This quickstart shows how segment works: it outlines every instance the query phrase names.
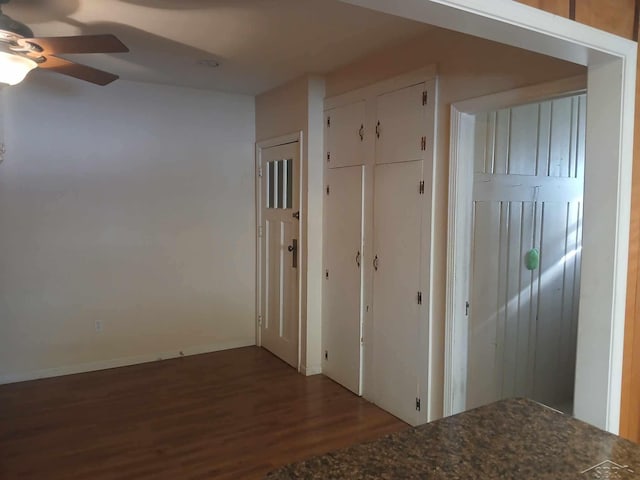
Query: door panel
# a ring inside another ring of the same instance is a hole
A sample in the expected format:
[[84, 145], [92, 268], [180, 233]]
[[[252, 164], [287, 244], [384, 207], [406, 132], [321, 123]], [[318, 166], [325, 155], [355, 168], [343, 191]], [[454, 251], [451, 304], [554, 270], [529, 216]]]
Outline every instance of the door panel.
[[[423, 92], [425, 92], [425, 83], [416, 85], [379, 96], [377, 102], [377, 115], [379, 123], [376, 127], [376, 164], [380, 164], [421, 160], [425, 154], [422, 148], [422, 137], [425, 136], [427, 108], [423, 103]], [[426, 142], [432, 142], [433, 138], [427, 138]]]
[[330, 190], [325, 199], [325, 266], [327, 274], [325, 280], [325, 309], [322, 333], [323, 341], [323, 373], [357, 394], [361, 393], [361, 330], [362, 260], [363, 256], [362, 235], [363, 203], [363, 166], [328, 169], [326, 180]]
[[422, 161], [405, 162], [375, 166], [374, 204], [374, 248], [373, 341], [374, 403], [412, 425], [417, 423], [416, 400], [418, 390], [419, 360], [418, 352], [420, 311], [417, 296], [420, 286], [420, 274], [422, 199], [417, 186], [422, 177]]
[[472, 272], [483, 272], [484, 281], [472, 284], [470, 303], [472, 307], [469, 323], [469, 340], [467, 394], [467, 409], [492, 402], [498, 392], [497, 377], [495, 373], [497, 312], [495, 310], [495, 301], [498, 297], [498, 263], [492, 260], [498, 256], [499, 248], [500, 220], [501, 204], [490, 202], [476, 202], [474, 206], [474, 227], [483, 226], [483, 232], [474, 232], [474, 239], [472, 255]]
[[298, 220], [295, 215], [299, 207], [299, 143], [295, 143], [264, 149], [261, 154], [262, 162], [262, 255], [261, 310], [262, 314], [261, 333], [261, 345], [294, 367], [298, 368], [299, 319], [298, 310], [298, 270], [297, 265], [298, 249]]
[[327, 119], [325, 132], [326, 138], [326, 159], [329, 168], [351, 166], [364, 164], [365, 106], [365, 100], [326, 111]]
[[552, 405], [562, 403], [573, 397], [573, 390], [575, 361], [579, 288], [579, 278], [576, 274], [580, 262], [581, 238], [578, 234], [582, 220], [581, 204], [578, 202], [566, 203], [547, 202], [542, 204], [541, 247], [542, 256], [540, 270], [539, 309], [537, 330], [535, 374], [534, 379], [534, 392], [536, 400]]

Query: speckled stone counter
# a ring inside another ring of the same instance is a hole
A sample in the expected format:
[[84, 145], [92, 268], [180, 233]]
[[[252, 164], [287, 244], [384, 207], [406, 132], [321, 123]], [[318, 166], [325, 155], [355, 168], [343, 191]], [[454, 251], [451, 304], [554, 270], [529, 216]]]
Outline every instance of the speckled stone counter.
[[384, 437], [373, 442], [358, 445], [284, 467], [269, 474], [268, 480], [319, 479], [327, 480], [394, 479], [406, 480], [419, 479], [439, 480], [470, 479], [564, 480], [619, 479], [640, 479], [640, 446], [605, 432], [531, 401], [522, 399], [513, 399], [499, 402], [451, 417]]

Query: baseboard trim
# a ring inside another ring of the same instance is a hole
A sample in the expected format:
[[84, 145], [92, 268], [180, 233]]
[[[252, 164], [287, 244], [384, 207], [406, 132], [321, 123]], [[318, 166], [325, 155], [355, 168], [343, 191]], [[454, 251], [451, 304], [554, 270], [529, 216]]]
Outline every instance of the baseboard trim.
[[301, 365], [300, 369], [300, 373], [305, 376], [310, 376], [320, 374], [322, 373], [322, 370], [321, 365], [317, 365], [309, 366]]
[[254, 336], [244, 339], [226, 342], [220, 342], [213, 344], [200, 346], [188, 347], [181, 349], [157, 353], [121, 358], [116, 359], [65, 366], [20, 373], [0, 375], [0, 385], [20, 382], [89, 372], [127, 366], [188, 356], [209, 353], [231, 349], [252, 346], [256, 344]]

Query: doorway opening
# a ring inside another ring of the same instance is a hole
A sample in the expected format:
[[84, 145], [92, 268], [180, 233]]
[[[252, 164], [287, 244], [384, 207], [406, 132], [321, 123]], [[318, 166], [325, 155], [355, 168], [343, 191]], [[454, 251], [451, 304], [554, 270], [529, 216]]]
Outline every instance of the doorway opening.
[[449, 290], [452, 309], [448, 321], [450, 340], [447, 346], [451, 378], [446, 393], [451, 414], [505, 398], [520, 396], [527, 397], [572, 414], [576, 363], [578, 314], [580, 292], [586, 123], [586, 81], [582, 76], [467, 101], [454, 106], [452, 144], [456, 146], [458, 175], [456, 179], [466, 194], [451, 206], [458, 212], [455, 244], [449, 254], [460, 253], [455, 266], [459, 274]]
[[469, 311], [469, 335], [466, 407], [472, 408], [504, 398], [526, 397], [572, 414], [581, 265], [586, 112], [586, 93], [569, 96], [477, 113], [474, 117], [474, 170]]

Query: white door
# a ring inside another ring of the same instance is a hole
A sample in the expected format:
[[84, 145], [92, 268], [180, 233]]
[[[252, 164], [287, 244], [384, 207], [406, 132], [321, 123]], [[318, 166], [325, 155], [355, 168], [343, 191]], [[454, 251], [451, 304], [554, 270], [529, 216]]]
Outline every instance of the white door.
[[362, 363], [361, 324], [363, 240], [362, 235], [363, 209], [363, 166], [328, 169], [326, 174], [325, 217], [325, 256], [324, 319], [322, 331], [323, 347], [323, 373], [357, 394], [361, 394], [361, 367]]
[[413, 426], [427, 420], [427, 404], [420, 398], [427, 388], [428, 350], [428, 297], [424, 279], [429, 276], [421, 268], [430, 268], [425, 235], [426, 209], [425, 178], [430, 181], [431, 173], [424, 170], [428, 158], [432, 155], [434, 102], [428, 103], [428, 90], [433, 91], [431, 84], [421, 83], [379, 95], [376, 100], [375, 157], [373, 199], [373, 361], [373, 402]]
[[419, 297], [421, 273], [421, 230], [423, 197], [420, 193], [419, 183], [423, 173], [423, 161], [409, 161], [411, 162], [382, 164], [375, 167], [374, 205], [373, 298], [373, 337], [374, 403], [410, 424], [419, 423], [417, 400], [418, 396], [420, 372], [428, 367], [419, 352], [421, 317], [426, 322], [426, 313], [421, 311], [423, 306]]
[[325, 159], [329, 168], [360, 165], [364, 165], [365, 112], [366, 101], [361, 101], [334, 108], [325, 112], [326, 116], [325, 129]]
[[294, 367], [298, 369], [299, 331], [299, 277], [298, 272], [299, 256], [298, 252], [299, 212], [299, 142], [287, 144], [261, 150], [262, 194], [262, 218], [261, 233], [262, 237], [261, 326], [261, 345]]
[[467, 409], [507, 397], [524, 396], [570, 412], [574, 382], [580, 273], [586, 96], [580, 95], [476, 115], [476, 124], [472, 261], [467, 389]]
[[422, 160], [426, 149], [426, 143], [434, 140], [427, 135], [428, 125], [427, 113], [434, 111], [427, 107], [428, 100], [425, 82], [412, 86], [381, 95], [377, 98], [377, 123], [375, 128], [376, 142], [376, 164]]

